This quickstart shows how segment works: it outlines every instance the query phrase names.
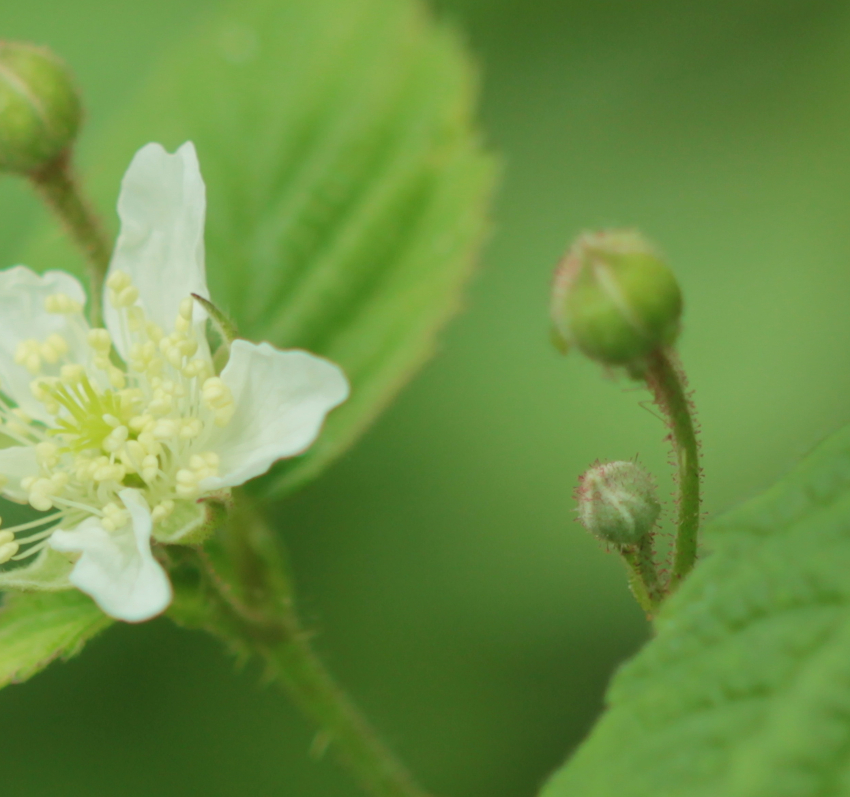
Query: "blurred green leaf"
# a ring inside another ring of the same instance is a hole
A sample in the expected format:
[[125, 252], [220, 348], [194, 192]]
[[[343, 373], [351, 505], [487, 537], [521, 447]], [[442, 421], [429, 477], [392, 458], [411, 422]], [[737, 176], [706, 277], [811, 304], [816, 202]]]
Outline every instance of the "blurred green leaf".
[[609, 709], [585, 744], [543, 791], [543, 796], [696, 797], [809, 797], [850, 792], [847, 752], [850, 747], [850, 427], [823, 443], [774, 488], [710, 524], [706, 536], [715, 551], [699, 566], [658, 618], [657, 637], [615, 677], [608, 696]]
[[30, 678], [58, 658], [68, 659], [78, 653], [86, 642], [110, 625], [112, 621], [87, 597], [75, 589], [56, 592], [6, 593], [0, 611], [0, 688], [12, 683], [19, 683]]
[[[195, 141], [208, 188], [207, 261], [213, 300], [234, 318], [244, 337], [317, 352], [341, 364], [353, 384], [352, 398], [332, 415], [319, 442], [304, 456], [279, 465], [271, 479], [277, 492], [289, 490], [316, 474], [356, 438], [434, 349], [436, 332], [456, 309], [485, 228], [485, 213], [494, 175], [493, 162], [482, 151], [471, 117], [475, 98], [475, 76], [454, 33], [431, 22], [418, 2], [403, 0], [255, 0], [228, 7], [163, 61], [145, 90], [96, 150], [93, 186], [102, 208], [114, 206], [121, 176], [136, 148], [153, 139], [172, 149], [188, 138]], [[39, 268], [66, 267], [76, 257], [54, 231], [30, 252], [29, 261]]]

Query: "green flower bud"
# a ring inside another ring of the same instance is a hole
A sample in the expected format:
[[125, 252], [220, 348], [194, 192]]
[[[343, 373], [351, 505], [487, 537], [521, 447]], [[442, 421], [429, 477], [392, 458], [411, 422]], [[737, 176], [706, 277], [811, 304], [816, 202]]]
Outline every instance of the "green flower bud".
[[652, 247], [635, 231], [615, 231], [583, 234], [575, 243], [557, 269], [554, 278], [551, 309], [557, 346], [563, 351], [574, 345], [591, 358], [609, 365], [634, 365], [659, 346], [671, 345], [679, 334], [682, 305], [681, 292], [674, 276]]
[[581, 476], [576, 494], [579, 519], [588, 531], [602, 541], [620, 546], [635, 546], [654, 528], [661, 510], [652, 476], [637, 464], [629, 461], [617, 461], [609, 463], [595, 465]]
[[48, 49], [22, 43], [0, 42], [0, 169], [20, 173], [30, 173], [50, 163], [74, 142], [81, 120], [81, 104], [70, 74], [63, 62]]

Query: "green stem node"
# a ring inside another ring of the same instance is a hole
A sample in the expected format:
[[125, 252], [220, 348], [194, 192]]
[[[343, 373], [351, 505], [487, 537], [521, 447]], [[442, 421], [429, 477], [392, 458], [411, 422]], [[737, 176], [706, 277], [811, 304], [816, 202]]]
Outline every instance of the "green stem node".
[[66, 151], [42, 168], [29, 174], [38, 194], [60, 219], [76, 245], [81, 249], [86, 258], [89, 275], [89, 316], [93, 326], [100, 326], [102, 322], [102, 287], [110, 261], [111, 247], [99, 219], [83, 195], [70, 163], [70, 154]]
[[700, 515], [700, 487], [701, 475], [699, 457], [699, 450], [691, 404], [686, 393], [684, 375], [669, 350], [658, 348], [649, 357], [645, 378], [658, 406], [664, 414], [671, 431], [670, 437], [674, 450], [678, 473], [678, 523], [673, 564], [669, 588], [673, 591], [692, 569], [696, 561]]

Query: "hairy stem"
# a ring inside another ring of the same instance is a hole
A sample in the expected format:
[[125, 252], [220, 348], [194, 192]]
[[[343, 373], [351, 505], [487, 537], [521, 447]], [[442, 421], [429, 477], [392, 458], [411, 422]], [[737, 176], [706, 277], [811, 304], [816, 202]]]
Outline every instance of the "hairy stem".
[[283, 687], [309, 720], [319, 728], [315, 752], [331, 751], [349, 771], [364, 790], [375, 797], [428, 797], [405, 767], [381, 741], [367, 720], [332, 677], [311, 647], [309, 634], [301, 625], [294, 604], [292, 587], [278, 541], [261, 516], [240, 496], [218, 539], [201, 552], [187, 552], [195, 561], [206, 589], [205, 603], [213, 605], [214, 614], [199, 621], [196, 615], [181, 611], [179, 599], [175, 601], [174, 619], [185, 624], [202, 626], [221, 637], [236, 651], [258, 657], [265, 662], [269, 674]]
[[654, 616], [663, 597], [663, 591], [654, 559], [654, 551], [652, 541], [652, 535], [648, 534], [640, 542], [637, 546], [620, 548], [620, 553], [628, 568], [630, 586], [638, 603], [650, 619]]
[[696, 561], [700, 518], [700, 472], [699, 450], [691, 404], [686, 394], [684, 375], [668, 351], [659, 348], [649, 356], [646, 382], [670, 427], [678, 474], [678, 524], [670, 586], [671, 591], [691, 571]]
[[89, 317], [94, 326], [101, 325], [102, 288], [110, 260], [110, 244], [99, 219], [82, 193], [70, 162], [70, 155], [66, 152], [38, 171], [29, 175], [39, 195], [60, 219], [73, 240], [85, 255], [89, 273]]

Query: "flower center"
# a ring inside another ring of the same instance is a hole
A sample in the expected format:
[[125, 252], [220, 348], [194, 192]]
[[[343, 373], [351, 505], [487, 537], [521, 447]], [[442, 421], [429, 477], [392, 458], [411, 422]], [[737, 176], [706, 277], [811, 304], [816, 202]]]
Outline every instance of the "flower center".
[[34, 524], [0, 532], [0, 562], [28, 557], [47, 544], [52, 528], [64, 521], [76, 523], [89, 515], [97, 515], [108, 532], [123, 527], [130, 518], [116, 493], [129, 486], [143, 491], [155, 522], [162, 522], [173, 512], [176, 500], [197, 500], [203, 493], [202, 480], [218, 474], [218, 456], [205, 447], [213, 428], [228, 425], [235, 408], [230, 389], [214, 373], [206, 342], [193, 325], [194, 300], [189, 296], [182, 301], [171, 332], [167, 334], [138, 306], [138, 291], [127, 274], [115, 272], [107, 279], [108, 301], [117, 310], [126, 362], [120, 359], [107, 329], [88, 329], [80, 304], [62, 293], [48, 296], [45, 310], [66, 316], [66, 334], [22, 341], [15, 354], [15, 362], [32, 373], [31, 392], [44, 409], [37, 420], [0, 398], [0, 431], [20, 445], [34, 447], [39, 472], [22, 477], [19, 484], [31, 506], [40, 511], [60, 510], [50, 516], [51, 529], [23, 538], [14, 537]]

